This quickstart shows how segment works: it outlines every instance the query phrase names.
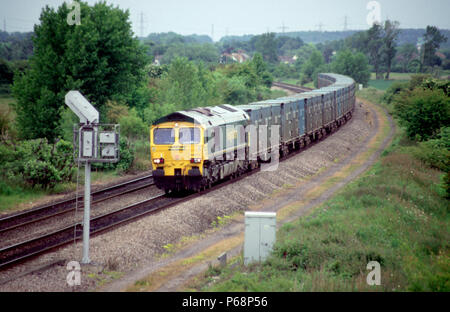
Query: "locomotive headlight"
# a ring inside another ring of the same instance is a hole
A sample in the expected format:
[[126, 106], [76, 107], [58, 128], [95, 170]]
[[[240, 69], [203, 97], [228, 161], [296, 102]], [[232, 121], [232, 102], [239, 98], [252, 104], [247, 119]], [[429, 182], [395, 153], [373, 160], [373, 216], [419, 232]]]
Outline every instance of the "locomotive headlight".
[[193, 163], [201, 163], [201, 158], [192, 158], [190, 162]]
[[152, 161], [156, 164], [164, 164], [164, 159], [162, 158], [157, 158], [159, 159], [155, 159]]

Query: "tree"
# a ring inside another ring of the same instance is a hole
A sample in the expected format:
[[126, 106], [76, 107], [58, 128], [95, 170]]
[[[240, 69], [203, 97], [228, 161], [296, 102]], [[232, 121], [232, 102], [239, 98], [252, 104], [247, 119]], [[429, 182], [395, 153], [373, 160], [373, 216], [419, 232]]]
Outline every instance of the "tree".
[[52, 141], [61, 134], [60, 117], [64, 102], [64, 96], [70, 89], [77, 89], [104, 115], [106, 102], [111, 99], [125, 102], [131, 99], [134, 91], [142, 82], [145, 74], [144, 69], [147, 62], [144, 48], [133, 36], [128, 11], [124, 11], [102, 2], [90, 6], [86, 3], [80, 1], [81, 13], [81, 25], [68, 25], [66, 19], [71, 9], [64, 3], [56, 10], [47, 6], [42, 10], [39, 25], [35, 25], [34, 46], [34, 54], [30, 61], [30, 68], [22, 75], [15, 78], [13, 89], [17, 102], [16, 108], [18, 124], [22, 138], [37, 138], [44, 137]]
[[346, 75], [351, 77], [357, 82], [366, 86], [370, 78], [370, 72], [368, 66], [368, 62], [367, 58], [364, 54], [360, 52], [356, 53], [356, 54], [347, 49], [339, 52], [336, 56], [331, 65], [332, 67], [332, 71], [342, 75]]
[[303, 45], [296, 53], [297, 58], [294, 64], [295, 68], [296, 68], [297, 72], [300, 72], [303, 65], [311, 56], [315, 51], [318, 51], [316, 47], [315, 46], [311, 44], [306, 44], [308, 45]]
[[411, 44], [407, 44], [400, 46], [397, 53], [397, 57], [396, 59], [398, 64], [400, 65], [402, 72], [408, 72], [409, 70], [408, 66], [413, 59], [417, 58], [417, 49], [415, 45]]
[[[433, 26], [427, 26], [425, 35], [424, 36], [424, 41], [425, 41], [423, 49], [423, 65], [426, 66], [434, 66], [439, 58], [435, 54], [439, 48], [441, 43], [446, 42], [447, 38], [439, 31], [437, 27]], [[423, 71], [423, 66], [422, 68]]]
[[278, 54], [281, 55], [285, 55], [290, 51], [299, 49], [300, 47], [304, 45], [304, 43], [301, 38], [297, 37], [294, 38], [285, 36], [281, 36], [276, 39], [277, 40], [277, 44]]
[[1, 58], [0, 59], [0, 85], [3, 84], [11, 84], [13, 81], [13, 71], [9, 62]]
[[400, 32], [399, 28], [399, 23], [395, 21], [386, 20], [384, 27], [384, 55], [385, 63], [387, 68], [387, 72], [385, 78], [388, 81], [391, 70], [392, 62], [396, 54], [396, 41], [398, 36]]
[[255, 48], [256, 51], [260, 53], [265, 61], [273, 63], [278, 62], [277, 47], [277, 42], [275, 38], [275, 33], [266, 33], [260, 36], [256, 36], [250, 41], [254, 42]]
[[382, 32], [383, 30], [380, 25], [375, 23], [367, 32], [367, 49], [370, 63], [373, 65], [376, 75], [376, 79], [381, 79], [381, 70], [383, 51], [383, 36]]
[[307, 61], [303, 64], [300, 77], [301, 77], [301, 83], [304, 84], [314, 80], [320, 67], [325, 64], [324, 59], [321, 52], [317, 50], [315, 50], [311, 55]]
[[425, 89], [421, 87], [417, 87], [412, 91], [406, 90], [401, 92], [395, 97], [394, 106], [395, 114], [400, 118], [400, 124], [406, 128], [407, 135], [412, 139], [427, 139], [437, 134], [442, 127], [450, 125], [450, 98], [446, 95], [442, 89]]
[[251, 65], [257, 77], [259, 78], [260, 82], [259, 84], [263, 84], [267, 87], [271, 87], [273, 81], [273, 77], [272, 76], [267, 70], [267, 65], [263, 60], [261, 54], [257, 53], [253, 56], [252, 62], [251, 60]]

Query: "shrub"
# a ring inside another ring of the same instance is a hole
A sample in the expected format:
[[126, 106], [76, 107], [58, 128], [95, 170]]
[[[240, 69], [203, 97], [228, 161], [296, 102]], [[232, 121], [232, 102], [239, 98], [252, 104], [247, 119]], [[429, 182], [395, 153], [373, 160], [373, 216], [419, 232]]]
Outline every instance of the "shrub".
[[121, 135], [127, 137], [129, 140], [134, 141], [141, 139], [147, 135], [148, 135], [148, 127], [138, 115], [135, 109], [131, 109], [128, 115], [122, 116], [119, 120]]
[[400, 120], [400, 124], [406, 128], [407, 135], [412, 139], [425, 140], [434, 136], [438, 133], [440, 128], [448, 125], [450, 121], [450, 98], [446, 96], [443, 90], [439, 89], [432, 90], [428, 89], [423, 89], [419, 87], [410, 92], [403, 91], [399, 93], [394, 104], [394, 110], [396, 115]]
[[113, 170], [117, 169], [120, 173], [124, 172], [128, 172], [131, 168], [135, 159], [135, 150], [133, 146], [126, 138], [121, 136], [119, 140], [119, 161], [115, 163], [93, 163], [91, 167], [100, 170]]
[[424, 142], [420, 142], [417, 149], [413, 152], [414, 156], [415, 156], [429, 166], [446, 172], [450, 171], [450, 127], [442, 128], [442, 129], [436, 139], [432, 139]]
[[407, 82], [394, 82], [386, 91], [383, 97], [383, 101], [388, 104], [391, 104], [393, 101], [396, 95], [405, 90], [409, 87], [409, 83]]
[[120, 137], [119, 147], [120, 159], [118, 163], [116, 165], [117, 169], [124, 172], [128, 171], [131, 167], [135, 158], [135, 152], [131, 145], [127, 139], [122, 137], [121, 139]]
[[73, 157], [73, 149], [72, 144], [64, 140], [60, 140], [54, 144], [49, 144], [46, 139], [37, 139], [19, 142], [16, 146], [0, 145], [0, 168], [4, 178], [14, 182], [24, 181], [33, 187], [39, 185], [43, 188], [54, 188], [56, 184], [71, 181], [75, 171]]

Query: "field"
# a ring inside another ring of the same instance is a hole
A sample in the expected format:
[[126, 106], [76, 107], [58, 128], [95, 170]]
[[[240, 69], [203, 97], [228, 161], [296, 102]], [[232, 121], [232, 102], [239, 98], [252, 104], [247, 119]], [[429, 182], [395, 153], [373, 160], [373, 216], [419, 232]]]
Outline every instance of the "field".
[[[415, 74], [407, 73], [401, 73], [391, 72], [390, 75], [390, 79], [388, 80], [410, 80], [412, 75], [414, 75]], [[370, 78], [371, 80], [375, 80], [375, 73], [371, 73], [371, 77]]]
[[406, 82], [410, 80], [413, 74], [407, 73], [390, 73], [390, 78], [389, 80], [379, 79], [380, 80], [375, 79], [375, 73], [371, 73], [371, 77], [369, 81], [369, 87], [371, 87], [376, 88], [376, 89], [385, 91], [386, 90], [395, 82]]

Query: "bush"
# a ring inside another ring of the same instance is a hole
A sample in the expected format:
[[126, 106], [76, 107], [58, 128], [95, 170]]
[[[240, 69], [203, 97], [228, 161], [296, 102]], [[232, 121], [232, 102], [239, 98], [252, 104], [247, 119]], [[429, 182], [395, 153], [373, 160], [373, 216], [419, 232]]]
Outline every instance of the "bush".
[[386, 91], [383, 97], [383, 101], [388, 104], [388, 105], [392, 103], [396, 95], [405, 90], [408, 89], [409, 85], [409, 83], [407, 82], [394, 82]]
[[118, 163], [116, 164], [116, 168], [121, 171], [126, 172], [131, 168], [135, 158], [135, 152], [130, 143], [126, 139], [122, 137], [121, 139], [120, 137], [119, 147], [120, 159]]
[[332, 71], [340, 74], [347, 75], [351, 77], [358, 83], [362, 84], [367, 87], [370, 77], [370, 73], [368, 65], [368, 61], [365, 55], [359, 52], [355, 54], [349, 50], [343, 50], [338, 53], [333, 61], [331, 65]]
[[119, 161], [115, 163], [93, 163], [91, 168], [98, 170], [114, 170], [118, 169], [119, 173], [128, 172], [132, 167], [133, 163], [135, 159], [135, 150], [133, 146], [126, 138], [121, 136], [119, 140]]
[[394, 110], [396, 115], [400, 120], [400, 124], [405, 127], [408, 137], [421, 141], [432, 137], [439, 133], [440, 128], [448, 125], [450, 121], [450, 98], [446, 96], [443, 90], [439, 89], [432, 90], [419, 87], [410, 92], [404, 91], [399, 93], [395, 98]]
[[148, 127], [138, 115], [135, 109], [131, 109], [128, 115], [123, 116], [119, 118], [120, 130], [122, 135], [128, 138], [129, 140], [134, 141], [141, 139], [148, 135]]
[[46, 139], [36, 139], [21, 142], [14, 146], [0, 145], [0, 168], [4, 179], [9, 180], [14, 183], [19, 183], [22, 181], [34, 187], [39, 184], [42, 188], [53, 188], [57, 184], [71, 181], [75, 172], [73, 156], [73, 148], [71, 143], [61, 140], [54, 144], [49, 144]]

